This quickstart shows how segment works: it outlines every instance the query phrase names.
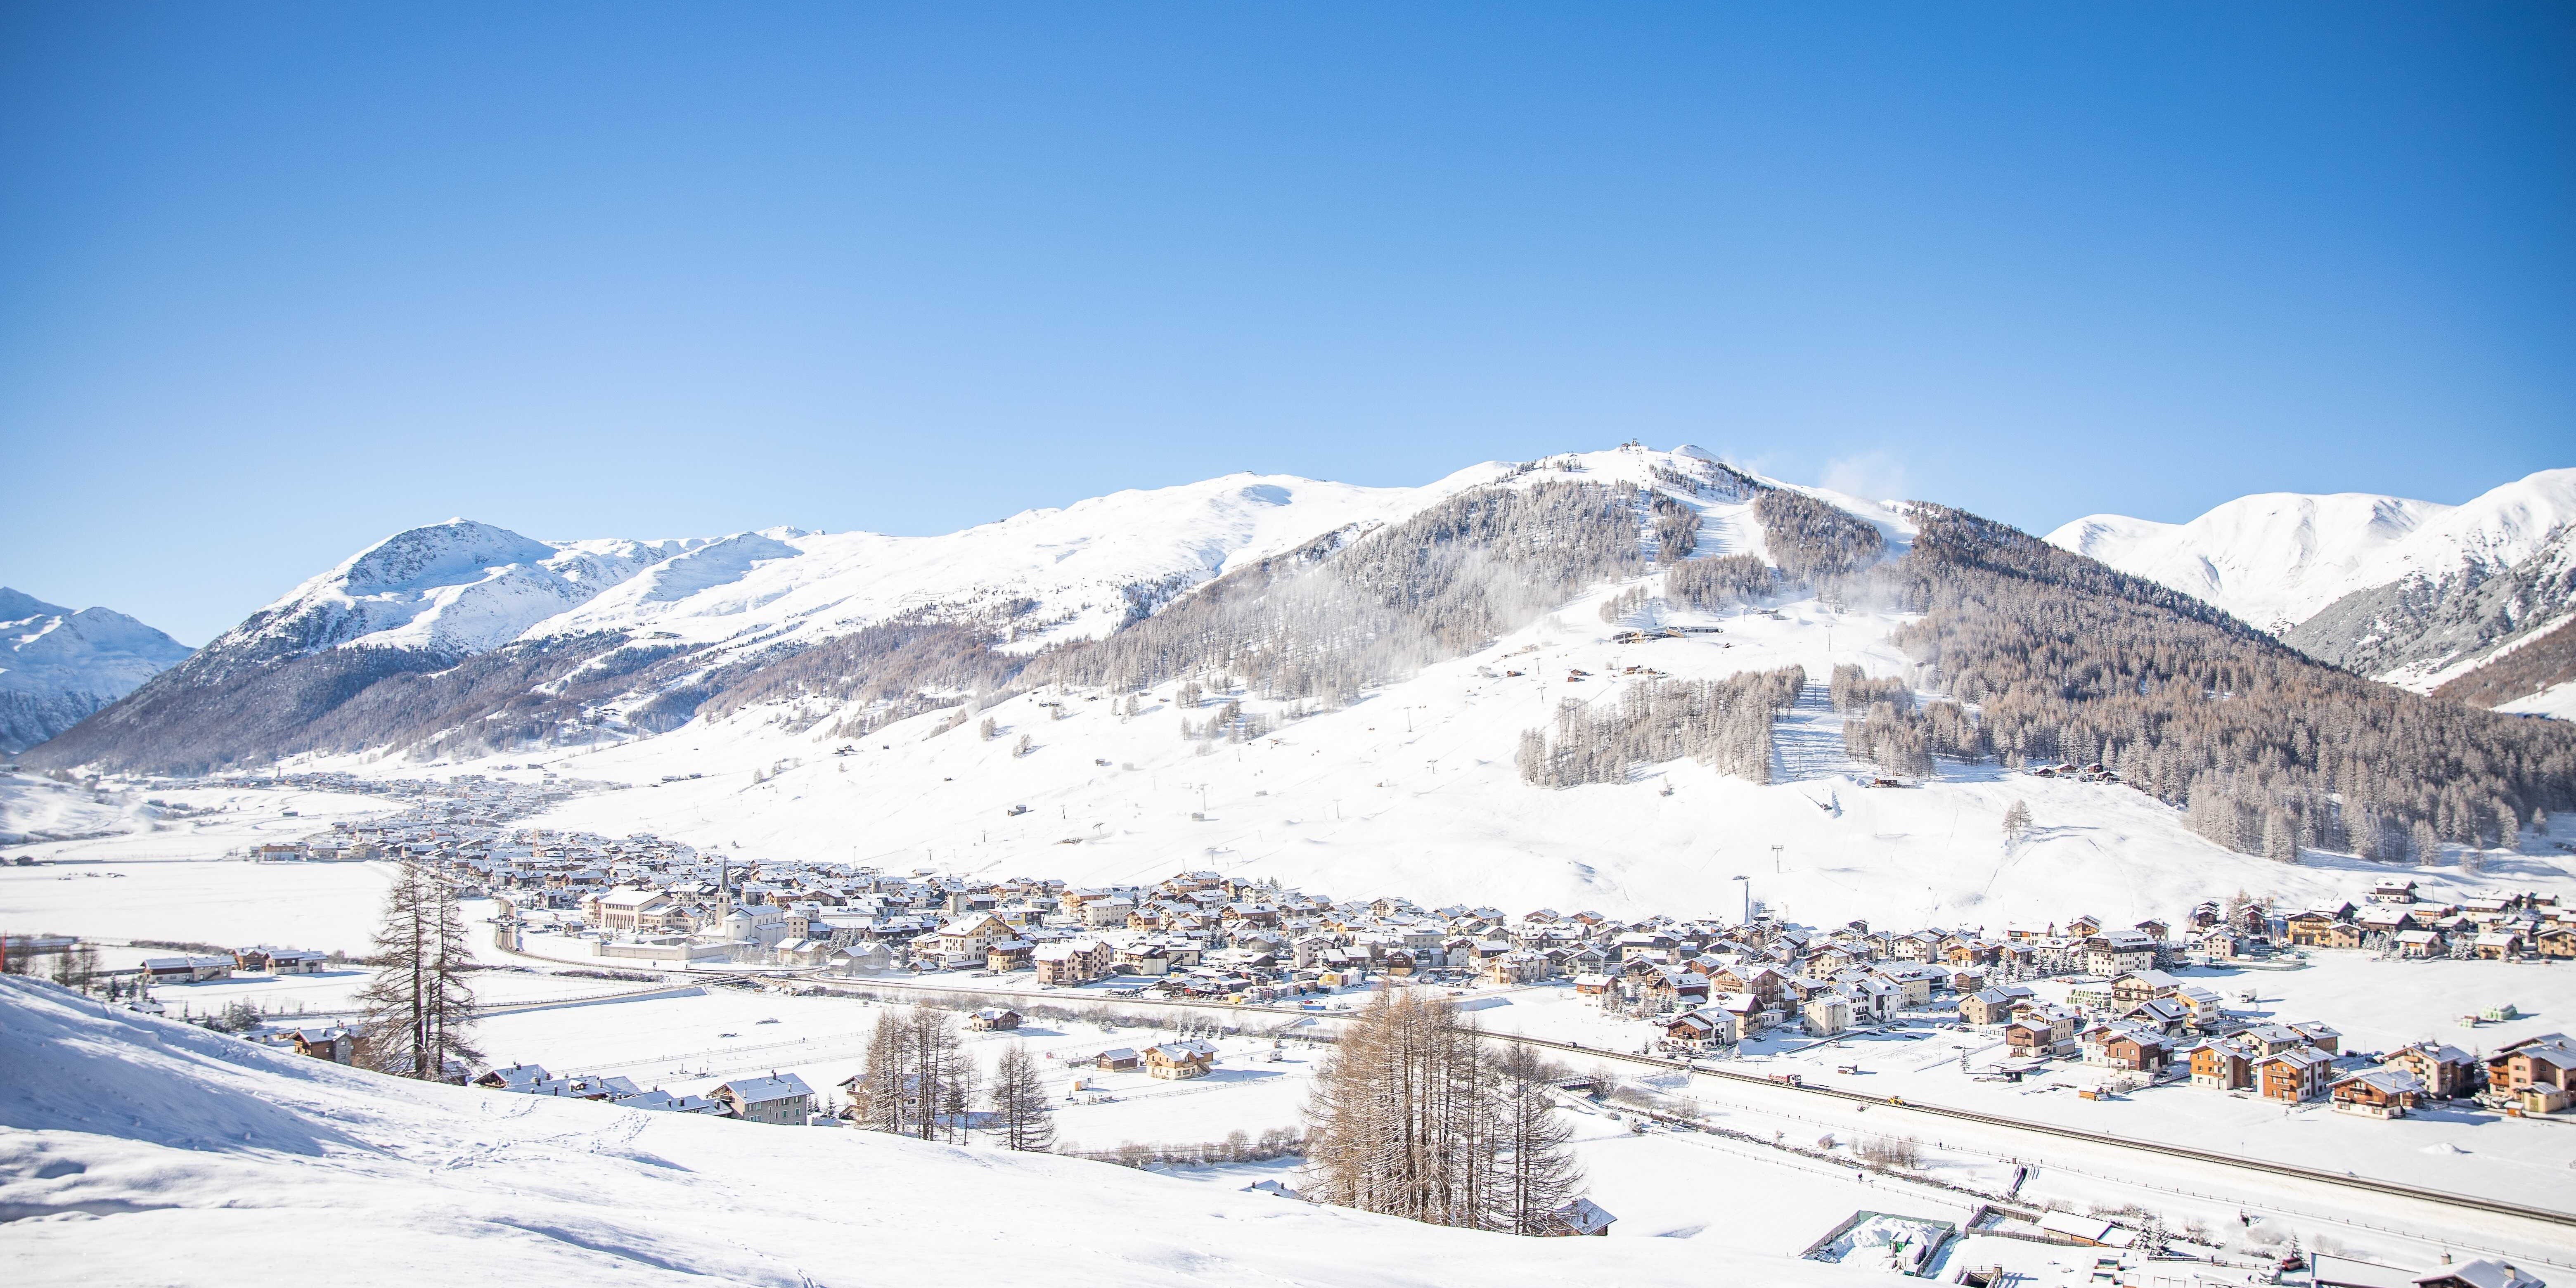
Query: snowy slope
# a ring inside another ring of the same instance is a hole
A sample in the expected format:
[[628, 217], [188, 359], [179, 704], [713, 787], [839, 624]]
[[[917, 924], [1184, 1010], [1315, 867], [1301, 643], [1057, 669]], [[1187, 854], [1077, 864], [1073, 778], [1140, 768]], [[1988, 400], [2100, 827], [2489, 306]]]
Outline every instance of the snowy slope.
[[356, 645], [477, 653], [510, 642], [536, 623], [591, 599], [649, 567], [703, 546], [703, 541], [626, 541], [540, 542], [491, 525], [458, 518], [391, 535], [305, 582], [208, 647], [212, 650], [262, 646], [292, 652]]
[[95, 607], [76, 611], [47, 603], [6, 587], [0, 587], [0, 753], [14, 753], [42, 742], [140, 686], [153, 675], [187, 657], [191, 650], [163, 633], [119, 612]]
[[2261, 494], [2228, 502], [2185, 524], [2167, 524], [2115, 515], [2089, 515], [2049, 534], [2050, 542], [2198, 597], [2321, 658], [2425, 691], [2485, 663], [2497, 650], [2576, 605], [2576, 469], [2557, 469], [2510, 482], [2458, 506], [2364, 494]]
[[0, 1139], [0, 1263], [14, 1283], [273, 1284], [280, 1256], [325, 1265], [338, 1282], [840, 1285], [1084, 1285], [1709, 1283], [1860, 1284], [1905, 1282], [1860, 1270], [1737, 1252], [1722, 1242], [1651, 1238], [1546, 1240], [1452, 1231], [1168, 1179], [1099, 1163], [940, 1146], [854, 1131], [773, 1127], [403, 1082], [265, 1049], [171, 1022], [96, 1009], [51, 986], [12, 976], [0, 982]]
[[1233, 475], [1175, 487], [1121, 492], [933, 537], [897, 537], [871, 533], [809, 534], [784, 529], [727, 538], [672, 558], [591, 600], [529, 628], [531, 638], [605, 630], [648, 631], [696, 644], [829, 638], [914, 608], [943, 607], [966, 611], [1013, 606], [1021, 646], [1107, 634], [1128, 619], [1130, 587], [1154, 587], [1165, 598], [1232, 569], [1348, 526], [1385, 523], [1501, 471], [1482, 465], [1422, 488], [1370, 488], [1284, 476]]
[[[1132, 719], [1108, 701], [1035, 692], [989, 708], [997, 737], [926, 714], [854, 740], [762, 707], [619, 747], [548, 757], [546, 769], [635, 787], [575, 801], [540, 822], [616, 835], [645, 830], [734, 853], [1103, 883], [1153, 880], [1201, 867], [1345, 897], [1405, 896], [1423, 902], [1733, 917], [1746, 895], [1809, 922], [1999, 927], [2017, 919], [2177, 917], [2199, 901], [2242, 889], [2295, 902], [2361, 895], [2384, 869], [2326, 858], [2293, 867], [2230, 852], [2188, 831], [2181, 814], [2134, 790], [1944, 763], [1940, 779], [1899, 791], [1861, 787], [1874, 774], [1843, 755], [1839, 719], [1816, 692], [1775, 730], [1775, 783], [1760, 786], [1687, 760], [1660, 767], [1641, 782], [1547, 790], [1522, 782], [1513, 755], [1521, 731], [1544, 723], [1560, 698], [1615, 703], [1635, 664], [1694, 679], [1800, 664], [1819, 682], [1838, 663], [1903, 677], [1911, 665], [1885, 638], [1901, 619], [1791, 601], [1774, 616], [1668, 614], [1671, 625], [1719, 625], [1724, 634], [1619, 646], [1593, 608], [1622, 587], [1609, 586], [1491, 647], [1378, 690], [1347, 709], [1288, 720], [1280, 705], [1246, 700], [1247, 709], [1283, 717], [1272, 736], [1202, 754], [1178, 727], [1216, 708], [1182, 709], [1171, 685], [1157, 687]], [[2498, 881], [2576, 892], [2576, 881], [2537, 838], [2531, 859], [2475, 878], [2448, 868], [2414, 872], [2432, 888], [2478, 889]], [[2026, 841], [2006, 845], [2001, 820], [2019, 800], [2039, 824]]]

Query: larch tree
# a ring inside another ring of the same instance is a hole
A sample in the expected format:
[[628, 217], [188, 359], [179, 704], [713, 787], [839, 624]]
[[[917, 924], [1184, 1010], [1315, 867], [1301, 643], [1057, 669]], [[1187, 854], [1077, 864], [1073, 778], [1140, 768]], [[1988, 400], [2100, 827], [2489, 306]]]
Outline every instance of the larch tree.
[[365, 1010], [363, 1048], [368, 1066], [382, 1072], [435, 1081], [449, 1080], [450, 1065], [481, 1058], [468, 1037], [473, 1021], [474, 996], [463, 975], [472, 956], [460, 903], [447, 885], [418, 864], [404, 864], [388, 892], [382, 920], [374, 940], [376, 976], [356, 995]]
[[1580, 1187], [1542, 1077], [1526, 1060], [1489, 1054], [1477, 1030], [1440, 1002], [1418, 999], [1410, 990], [1385, 993], [1357, 1016], [1318, 1075], [1306, 1112], [1309, 1194], [1318, 1200], [1440, 1225], [1503, 1231], [1534, 1231], [1545, 1225], [1539, 1199]]
[[929, 1006], [882, 1011], [870, 1037], [862, 1071], [854, 1082], [849, 1117], [867, 1128], [929, 1140], [964, 1140], [977, 1081], [975, 1065], [964, 1051], [955, 1016]]
[[1498, 1227], [1520, 1235], [1546, 1234], [1552, 1225], [1551, 1213], [1583, 1192], [1585, 1177], [1570, 1147], [1574, 1126], [1556, 1112], [1551, 1092], [1562, 1070], [1527, 1046], [1511, 1043], [1493, 1059], [1499, 1091]]
[[1011, 1043], [996, 1063], [989, 1095], [1005, 1148], [1016, 1151], [1041, 1152], [1051, 1150], [1055, 1142], [1055, 1127], [1041, 1082], [1037, 1062], [1022, 1043]]

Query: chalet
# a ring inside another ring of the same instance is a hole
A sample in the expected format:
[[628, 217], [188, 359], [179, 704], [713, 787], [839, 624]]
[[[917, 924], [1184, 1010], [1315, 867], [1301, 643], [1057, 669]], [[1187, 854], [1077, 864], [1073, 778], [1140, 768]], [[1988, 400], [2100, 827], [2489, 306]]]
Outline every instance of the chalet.
[[2043, 1020], [2025, 1018], [2011, 1021], [2002, 1028], [2007, 1048], [2017, 1057], [2045, 1057], [2055, 1053], [2056, 1043], [2051, 1034], [2051, 1026]]
[[2171, 997], [2180, 991], [2182, 981], [2162, 970], [2147, 969], [2120, 974], [2111, 981], [2111, 997], [2116, 1005], [2127, 1006], [2152, 999]]
[[2096, 1062], [2115, 1068], [2152, 1074], [2161, 1072], [2171, 1061], [2171, 1049], [2162, 1036], [2137, 1030], [2116, 1029], [2093, 1046], [2099, 1054]]
[[2567, 1106], [2571, 1093], [2576, 1093], [2576, 1044], [2562, 1034], [2553, 1033], [2511, 1043], [2486, 1058], [2488, 1088], [2524, 1103], [2525, 1111], [2554, 1112]]
[[2308, 1044], [2330, 1055], [2340, 1054], [2340, 1032], [2329, 1025], [2316, 1021], [2297, 1021], [2286, 1026]]
[[1005, 1031], [1019, 1029], [1024, 1019], [1019, 1012], [1006, 1008], [993, 1007], [977, 1010], [968, 1018], [967, 1027], [972, 1031]]
[[288, 1030], [282, 1035], [287, 1045], [300, 1055], [346, 1065], [354, 1063], [354, 1035], [346, 1027], [330, 1026], [313, 1026]]
[[1707, 1002], [1711, 992], [1711, 981], [1705, 976], [1675, 969], [1658, 967], [1651, 970], [1639, 984], [1639, 1000], [1654, 1010], [1665, 1010], [1698, 1005]]
[[2192, 1015], [2178, 999], [2160, 997], [2142, 1001], [2122, 1012], [2121, 1018], [2124, 1023], [2163, 1034], [2174, 1034], [2185, 1028]]
[[2180, 1004], [2188, 1013], [2192, 1024], [2204, 1027], [2212, 1025], [2225, 1018], [2223, 999], [2214, 991], [2196, 986], [2187, 986], [2177, 992], [2172, 1000]]
[[2193, 1085], [2222, 1090], [2239, 1090], [2253, 1085], [2252, 1060], [2246, 1051], [2225, 1042], [2204, 1041], [2187, 1050]]
[[1961, 999], [1959, 1009], [1962, 1020], [1970, 1024], [1988, 1026], [2006, 1023], [2014, 1009], [2035, 999], [2034, 991], [2026, 986], [2010, 985], [1989, 988]]
[[2389, 878], [2376, 882], [2368, 897], [2371, 902], [2411, 907], [2417, 900], [2417, 882], [2402, 878]]
[[2425, 1090], [2412, 1074], [2401, 1069], [2383, 1067], [2351, 1073], [2330, 1083], [2329, 1090], [2336, 1111], [2383, 1119], [2400, 1117], [2413, 1108]]
[[2261, 1057], [2310, 1045], [2304, 1035], [2288, 1025], [2276, 1024], [2263, 1024], [2247, 1028], [2237, 1035], [2240, 1042], [2249, 1047], [2254, 1055]]
[[1606, 1236], [1616, 1217], [1586, 1198], [1578, 1197], [1548, 1212], [1545, 1234], [1550, 1237], [1587, 1236]]
[[2254, 1062], [2255, 1087], [2263, 1097], [2290, 1103], [2302, 1102], [2316, 1098], [2324, 1093], [2332, 1067], [2332, 1059], [2324, 1053], [2308, 1047], [2297, 1047], [2261, 1057]]
[[2399, 957], [2406, 959], [2436, 959], [2448, 956], [2448, 944], [2441, 931], [2417, 928], [2398, 932], [2393, 941], [2393, 946]]
[[230, 956], [197, 955], [145, 959], [141, 964], [143, 972], [155, 983], [185, 984], [229, 978], [233, 971], [233, 960]]
[[2555, 925], [2541, 929], [2533, 935], [2532, 944], [2534, 950], [2540, 957], [2558, 959], [2576, 958], [2576, 925]]
[[2108, 932], [2088, 937], [2084, 947], [2084, 970], [2110, 979], [2124, 973], [2148, 969], [2155, 964], [2159, 943], [2141, 932], [2128, 930]]
[[1779, 1001], [1783, 994], [1786, 978], [1778, 971], [1768, 966], [1727, 966], [1707, 978], [1712, 991], [1724, 993], [1749, 992], [1768, 1005]]
[[2482, 1068], [2475, 1057], [2457, 1048], [2437, 1043], [2419, 1043], [2402, 1048], [2382, 1060], [2383, 1066], [2403, 1070], [2414, 1077], [2427, 1095], [2446, 1098], [2468, 1094], [2477, 1081]]
[[2348, 948], [2360, 946], [2359, 931], [2350, 921], [2354, 910], [2349, 903], [2306, 908], [2285, 918], [2285, 935], [2292, 946], [2324, 948]]
[[1211, 1072], [1217, 1053], [1215, 1046], [1205, 1040], [1191, 1039], [1162, 1043], [1146, 1048], [1142, 1054], [1144, 1067], [1151, 1078], [1176, 1080], [1201, 1077]]
[[1737, 1040], [1738, 1023], [1735, 1017], [1722, 1010], [1703, 1007], [1691, 1010], [1673, 1018], [1665, 1024], [1667, 1036], [1676, 1041], [1697, 1044], [1720, 1044]]
[[1141, 1064], [1141, 1058], [1134, 1049], [1121, 1047], [1102, 1051], [1094, 1059], [1095, 1068], [1105, 1071], [1124, 1071], [1136, 1069]]
[[2524, 943], [2521, 934], [2505, 929], [2491, 929], [2477, 934], [2472, 942], [2473, 955], [2480, 960], [2514, 960], [2522, 955]]
[[1480, 978], [1489, 985], [1510, 986], [1541, 982], [1553, 976], [1553, 965], [1546, 954], [1524, 950], [1515, 950], [1484, 959], [1479, 970]]
[[2487, 1258], [2442, 1267], [2412, 1280], [2413, 1288], [2545, 1288], [2543, 1281], [2521, 1272], [2511, 1264]]
[[1032, 953], [1037, 982], [1043, 985], [1062, 985], [1079, 984], [1109, 976], [1113, 952], [1103, 940], [1082, 938], [1039, 945]]
[[724, 1107], [730, 1116], [743, 1121], [777, 1125], [803, 1125], [816, 1108], [815, 1094], [799, 1075], [773, 1073], [769, 1076], [729, 1082], [716, 1088], [709, 1098]]
[[554, 1080], [542, 1065], [522, 1064], [492, 1070], [475, 1079], [473, 1085], [490, 1089], [524, 1093], [528, 1088]]

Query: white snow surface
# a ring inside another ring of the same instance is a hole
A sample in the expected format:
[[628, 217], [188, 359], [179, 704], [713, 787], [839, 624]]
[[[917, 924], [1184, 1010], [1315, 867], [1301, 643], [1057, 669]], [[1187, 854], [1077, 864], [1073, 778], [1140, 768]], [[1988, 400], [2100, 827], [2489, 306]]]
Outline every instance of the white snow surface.
[[540, 542], [491, 525], [460, 518], [391, 535], [301, 585], [210, 647], [280, 636], [308, 649], [358, 645], [481, 652], [512, 641], [536, 623], [569, 609], [656, 564], [708, 544], [702, 540]]
[[463, 518], [396, 533], [298, 587], [225, 642], [277, 637], [307, 648], [360, 645], [482, 652], [517, 640], [602, 631], [631, 631], [698, 644], [818, 640], [849, 633], [912, 609], [934, 606], [969, 611], [1028, 601], [1022, 620], [1041, 624], [1014, 640], [1021, 646], [1107, 634], [1127, 618], [1126, 587], [1166, 582], [1175, 592], [1345, 527], [1389, 522], [1504, 471], [1487, 464], [1419, 488], [1371, 488], [1279, 475], [1237, 474], [1180, 486], [1119, 492], [930, 538], [780, 527], [713, 538], [547, 542]]
[[1896, 1284], [1896, 1278], [1676, 1239], [1542, 1240], [1447, 1230], [1068, 1159], [934, 1145], [856, 1131], [763, 1126], [401, 1081], [278, 1052], [185, 1025], [97, 1007], [46, 984], [9, 976], [0, 988], [0, 1216], [10, 1221], [0, 1260], [14, 1282], [225, 1285], [273, 1283], [278, 1255], [328, 1255], [334, 1278], [348, 1282], [838, 1285], [871, 1284], [1226, 1285], [1265, 1282], [1347, 1285], [1624, 1283]]
[[2568, 681], [2498, 706], [2496, 710], [2507, 714], [2545, 716], [2565, 720], [2576, 720], [2576, 681]]
[[2092, 515], [2069, 522], [2047, 535], [2049, 542], [2202, 599], [2248, 623], [2277, 633], [2295, 626], [2348, 594], [2417, 577], [2440, 582], [2468, 569], [2498, 571], [2528, 559], [2576, 521], [2576, 469], [2552, 469], [2504, 484], [2458, 506], [2372, 494], [2258, 494], [2229, 501], [2186, 523], [2167, 523], [2116, 515]]

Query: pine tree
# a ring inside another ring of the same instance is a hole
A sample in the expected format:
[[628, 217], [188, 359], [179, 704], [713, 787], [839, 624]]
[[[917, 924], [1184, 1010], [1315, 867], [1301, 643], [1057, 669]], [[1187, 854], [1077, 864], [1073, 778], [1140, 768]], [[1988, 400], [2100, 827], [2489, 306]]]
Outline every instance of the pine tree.
[[363, 1049], [368, 1066], [379, 1071], [428, 1080], [446, 1080], [451, 1063], [479, 1059], [481, 1054], [468, 1041], [474, 998], [462, 975], [472, 956], [461, 907], [450, 888], [418, 864], [404, 864], [388, 892], [383, 919], [374, 940], [376, 975], [356, 996], [365, 1010]]
[[989, 1095], [1007, 1150], [1043, 1152], [1051, 1150], [1055, 1142], [1055, 1127], [1041, 1082], [1037, 1063], [1022, 1043], [1011, 1043], [997, 1062]]

